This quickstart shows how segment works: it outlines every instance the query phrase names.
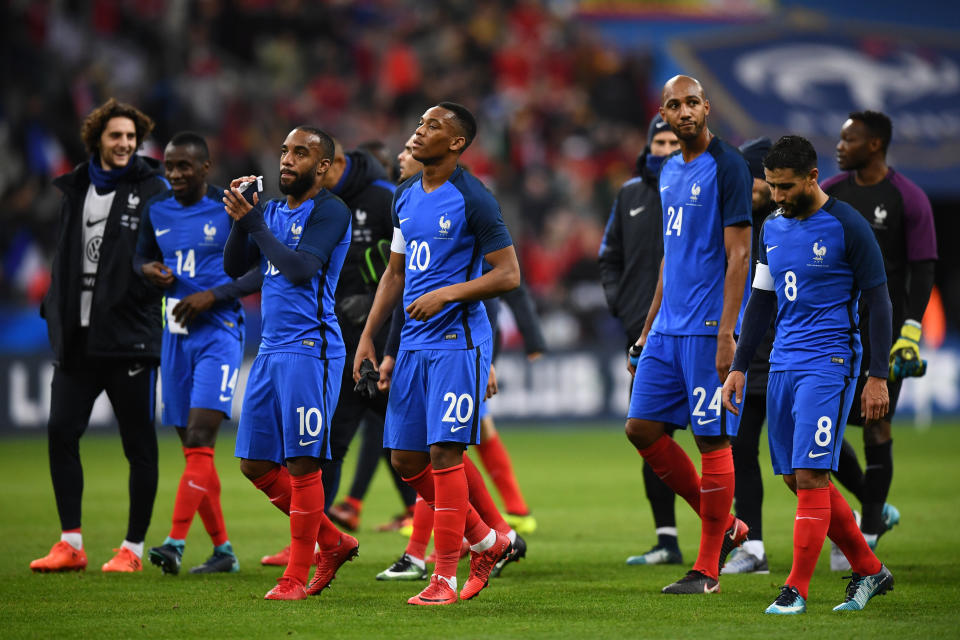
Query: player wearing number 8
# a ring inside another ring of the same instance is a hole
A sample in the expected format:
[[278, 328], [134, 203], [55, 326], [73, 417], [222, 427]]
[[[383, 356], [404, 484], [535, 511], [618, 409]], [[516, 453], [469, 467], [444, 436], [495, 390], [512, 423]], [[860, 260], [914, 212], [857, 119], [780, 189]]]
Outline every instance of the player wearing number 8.
[[868, 224], [854, 208], [825, 194], [817, 184], [816, 154], [810, 142], [797, 136], [786, 136], [778, 140], [764, 160], [765, 175], [778, 209], [766, 219], [760, 235], [758, 264], [731, 371], [723, 387], [723, 403], [729, 410], [736, 410], [730, 399], [741, 400], [745, 383], [744, 373], [776, 310], [776, 334], [771, 355], [767, 397], [769, 439], [774, 470], [798, 496], [794, 533], [793, 567], [778, 598], [765, 611], [772, 614], [796, 614], [805, 612], [810, 579], [827, 533], [844, 552], [854, 571], [844, 602], [834, 610], [861, 609], [871, 597], [892, 589], [893, 577], [872, 552], [858, 528], [848, 503], [830, 482], [830, 470], [836, 470], [846, 419], [852, 403], [862, 352], [856, 309], [861, 296], [876, 322], [870, 324], [871, 362], [860, 406], [869, 420], [885, 414], [889, 403], [886, 384], [891, 333], [891, 310], [882, 255]]

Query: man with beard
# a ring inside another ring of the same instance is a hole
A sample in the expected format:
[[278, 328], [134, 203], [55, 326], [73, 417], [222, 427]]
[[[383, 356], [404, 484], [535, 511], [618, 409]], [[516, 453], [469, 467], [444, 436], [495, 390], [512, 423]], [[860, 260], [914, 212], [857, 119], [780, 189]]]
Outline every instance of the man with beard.
[[220, 480], [214, 464], [214, 448], [220, 423], [231, 415], [234, 392], [243, 355], [244, 315], [238, 298], [259, 290], [262, 277], [255, 267], [236, 282], [223, 272], [223, 249], [232, 222], [221, 203], [222, 189], [206, 183], [211, 161], [205, 139], [192, 131], [174, 134], [164, 152], [164, 169], [172, 189], [147, 203], [142, 220], [133, 270], [164, 291], [165, 317], [161, 361], [162, 423], [174, 426], [181, 441], [186, 463], [177, 491], [170, 532], [163, 544], [149, 549], [150, 560], [166, 574], [179, 574], [187, 534], [195, 513], [199, 513], [214, 544], [213, 554], [202, 564], [191, 569], [191, 573], [235, 572], [240, 568], [227, 534], [220, 502]]
[[135, 107], [111, 99], [91, 112], [84, 121], [81, 134], [90, 158], [53, 182], [64, 194], [60, 215], [60, 235], [51, 271], [51, 284], [41, 306], [55, 359], [48, 430], [50, 470], [62, 534], [46, 556], [30, 562], [33, 572], [84, 571], [87, 565], [81, 530], [83, 479], [79, 442], [87, 427], [96, 398], [105, 391], [114, 410], [129, 469], [129, 515], [126, 535], [115, 556], [101, 566], [104, 572], [142, 571], [143, 540], [149, 525], [158, 482], [158, 451], [154, 421], [155, 370], [161, 352], [160, 292], [135, 274], [131, 268], [143, 205], [169, 187], [158, 174], [158, 162], [135, 152], [154, 128], [153, 121]]
[[[746, 397], [736, 437], [731, 442], [735, 468], [735, 483], [734, 502], [736, 514], [749, 528], [748, 536], [742, 547], [735, 550], [720, 573], [725, 575], [747, 573], [768, 574], [769, 569], [762, 537], [762, 513], [763, 485], [759, 462], [759, 441], [766, 414], [766, 392], [770, 353], [772, 348], [774, 332], [771, 325], [751, 362], [750, 374], [746, 384]], [[752, 256], [760, 255], [758, 243], [763, 222], [775, 208], [769, 186], [766, 182], [762, 160], [773, 144], [768, 138], [762, 137], [747, 142], [739, 147], [753, 177], [752, 200], [753, 209], [752, 226], [753, 231]], [[754, 274], [751, 266], [751, 279]]]
[[[892, 125], [888, 116], [877, 111], [852, 112], [843, 125], [837, 147], [837, 161], [843, 173], [824, 181], [822, 188], [826, 193], [851, 204], [870, 223], [883, 255], [889, 294], [893, 308], [892, 327], [895, 332], [900, 326], [900, 335], [890, 351], [889, 412], [878, 419], [864, 422], [856, 401], [849, 418], [850, 425], [862, 426], [866, 467], [863, 472], [853, 449], [845, 440], [836, 475], [839, 481], [856, 495], [862, 506], [861, 528], [871, 547], [875, 547], [880, 536], [900, 521], [898, 509], [886, 503], [892, 480], [893, 470], [891, 422], [895, 413], [903, 377], [924, 375], [925, 369], [920, 356], [921, 321], [932, 290], [937, 249], [932, 209], [926, 195], [914, 183], [886, 164], [886, 152], [892, 137]], [[831, 554], [831, 568], [845, 571], [850, 565], [836, 552]], [[861, 332], [868, 332], [871, 318], [868, 313], [861, 313]], [[859, 389], [865, 384], [867, 373], [866, 369], [860, 373]], [[864, 364], [870, 360], [869, 345], [865, 345]]]
[[[289, 562], [276, 587], [266, 594], [266, 600], [297, 600], [318, 594], [331, 583], [340, 565], [358, 555], [358, 540], [341, 532], [325, 516], [320, 461], [330, 457], [329, 424], [336, 407], [346, 351], [334, 309], [334, 293], [350, 241], [350, 212], [341, 200], [322, 187], [322, 180], [332, 161], [335, 147], [328, 133], [302, 125], [289, 133], [280, 149], [280, 189], [287, 197], [262, 204], [255, 193], [249, 203], [237, 187], [251, 178], [235, 179], [223, 199], [227, 212], [235, 221], [224, 252], [224, 267], [229, 276], [238, 277], [258, 263], [263, 275], [261, 344], [248, 379], [238, 430], [235, 455], [241, 459], [241, 471], [290, 518], [291, 544]], [[308, 586], [305, 581], [316, 554], [317, 570]]]
[[[751, 180], [749, 170], [739, 151], [712, 135], [705, 122], [711, 107], [698, 80], [676, 75], [663, 86], [661, 115], [680, 140], [680, 151], [664, 161], [659, 183], [663, 220], [664, 253], [657, 290], [637, 345], [641, 347], [625, 431], [630, 442], [664, 482], [688, 502], [701, 519], [701, 537], [697, 562], [684, 577], [662, 589], [665, 594], [705, 594], [719, 591], [718, 575], [729, 552], [745, 540], [748, 527], [730, 513], [734, 492], [734, 468], [729, 439], [737, 434], [738, 417], [722, 409], [720, 392], [735, 351], [734, 335], [739, 331], [739, 316], [750, 267]], [[683, 449], [665, 431], [665, 425], [690, 423], [702, 462], [702, 478]]]
[[862, 349], [855, 313], [860, 298], [876, 320], [870, 327], [871, 359], [860, 405], [865, 418], [873, 421], [887, 412], [889, 401], [886, 384], [891, 333], [891, 308], [881, 252], [868, 225], [854, 208], [824, 193], [817, 183], [817, 155], [809, 141], [798, 136], [783, 136], [764, 158], [765, 176], [779, 210], [766, 219], [761, 233], [757, 269], [733, 364], [722, 391], [723, 404], [729, 411], [738, 412], [731, 399], [741, 402], [745, 382], [744, 373], [776, 310], [776, 335], [770, 363], [768, 390], [768, 428], [773, 469], [799, 497], [794, 521], [793, 566], [776, 600], [766, 610], [767, 614], [788, 615], [805, 613], [810, 581], [824, 541], [828, 534], [850, 561], [854, 571], [843, 602], [833, 611], [861, 610], [872, 597], [893, 589], [893, 577], [868, 546], [845, 499], [830, 481], [830, 470], [836, 470], [846, 419], [852, 404]]

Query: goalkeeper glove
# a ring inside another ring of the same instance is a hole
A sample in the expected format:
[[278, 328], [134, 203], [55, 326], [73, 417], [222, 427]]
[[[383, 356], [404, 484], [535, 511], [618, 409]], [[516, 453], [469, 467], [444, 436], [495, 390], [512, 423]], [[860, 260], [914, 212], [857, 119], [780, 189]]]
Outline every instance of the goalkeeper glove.
[[900, 336], [893, 345], [890, 354], [889, 362], [890, 366], [889, 373], [889, 381], [893, 382], [908, 377], [920, 377], [926, 373], [927, 361], [920, 358], [919, 347], [919, 342], [921, 335], [921, 324], [914, 320], [906, 320], [902, 326]]
[[368, 359], [364, 359], [361, 364], [359, 371], [360, 377], [355, 386], [353, 391], [368, 399], [372, 399], [376, 397], [378, 391], [377, 384], [380, 378], [379, 372], [375, 370], [372, 362]]

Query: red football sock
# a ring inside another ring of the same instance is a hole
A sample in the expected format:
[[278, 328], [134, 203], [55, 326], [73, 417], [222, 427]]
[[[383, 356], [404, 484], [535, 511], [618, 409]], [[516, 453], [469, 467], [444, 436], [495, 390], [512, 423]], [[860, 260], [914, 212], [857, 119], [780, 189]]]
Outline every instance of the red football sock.
[[849, 505], [840, 492], [831, 482], [829, 486], [831, 506], [829, 528], [827, 534], [840, 548], [850, 563], [852, 570], [861, 575], [872, 575], [880, 571], [881, 563], [864, 539]]
[[509, 455], [497, 433], [491, 438], [483, 440], [476, 448], [483, 464], [503, 500], [506, 512], [513, 514], [525, 515], [529, 513], [528, 507], [523, 497], [514, 473]]
[[362, 500], [349, 495], [345, 497], [344, 501], [349, 504], [355, 509], [358, 514], [362, 511], [363, 501]]
[[255, 486], [266, 494], [272, 503], [285, 514], [289, 515], [291, 498], [291, 477], [286, 467], [282, 466], [278, 466], [252, 481]]
[[197, 511], [203, 522], [207, 532], [215, 546], [220, 546], [228, 540], [220, 499], [221, 493], [221, 485], [216, 468], [212, 459], [208, 480], [208, 491], [199, 505]]
[[798, 489], [798, 502], [794, 526], [793, 562], [791, 571], [785, 583], [796, 588], [805, 600], [808, 596], [809, 584], [821, 551], [831, 520], [831, 500], [829, 487], [814, 489]]
[[413, 519], [413, 529], [405, 551], [408, 555], [423, 560], [426, 556], [426, 549], [433, 531], [434, 511], [430, 506], [422, 497], [418, 495], [414, 506]]
[[433, 469], [435, 487], [434, 544], [437, 557], [434, 573], [444, 577], [455, 577], [466, 520], [466, 514], [469, 508], [467, 480], [462, 464], [442, 469]]
[[181, 477], [175, 500], [170, 537], [179, 540], [185, 540], [194, 516], [201, 502], [211, 489], [209, 478], [211, 474], [215, 474], [213, 467], [213, 460], [214, 450], [209, 447], [184, 447], [183, 451], [186, 459], [186, 465]]
[[308, 573], [315, 556], [314, 550], [320, 528], [324, 505], [324, 496], [320, 472], [314, 472], [298, 476], [291, 476], [290, 514], [291, 547], [289, 561], [283, 575], [305, 585]]
[[674, 439], [665, 434], [647, 448], [638, 450], [640, 454], [664, 483], [689, 503], [696, 513], [700, 513], [700, 479], [691, 460]]
[[702, 475], [700, 483], [700, 499], [701, 535], [698, 557], [693, 569], [718, 580], [718, 564], [725, 530], [729, 527], [732, 520], [731, 509], [734, 495], [735, 479], [732, 450], [729, 446], [720, 450], [701, 454], [702, 468]]
[[483, 478], [479, 470], [471, 460], [464, 453], [463, 462], [468, 486], [469, 502], [484, 523], [496, 530], [505, 534], [509, 532], [511, 528], [497, 508], [495, 503], [486, 486]]

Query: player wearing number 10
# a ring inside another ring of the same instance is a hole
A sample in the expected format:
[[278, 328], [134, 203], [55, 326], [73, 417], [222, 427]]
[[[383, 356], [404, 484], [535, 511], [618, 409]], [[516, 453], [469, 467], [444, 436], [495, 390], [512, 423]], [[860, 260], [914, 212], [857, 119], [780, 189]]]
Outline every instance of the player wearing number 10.
[[[471, 573], [459, 596], [469, 600], [485, 587], [492, 568], [510, 549], [509, 539], [486, 525], [469, 505], [467, 480], [462, 457], [466, 445], [480, 443], [479, 411], [489, 374], [492, 351], [492, 329], [481, 300], [515, 289], [520, 283], [518, 260], [496, 200], [479, 181], [457, 164], [460, 156], [476, 135], [476, 123], [472, 114], [460, 104], [444, 102], [425, 111], [412, 139], [412, 154], [425, 168], [398, 187], [393, 206], [394, 237], [389, 264], [383, 275], [356, 353], [353, 376], [358, 379], [362, 359], [377, 360], [372, 340], [402, 295], [408, 320], [404, 324], [389, 395], [383, 446], [392, 449], [392, 465], [435, 511], [434, 532], [437, 563], [429, 586], [407, 602], [417, 605], [439, 605], [456, 603], [456, 570], [462, 535], [472, 544]], [[493, 269], [481, 275], [484, 257]]]
[[[357, 540], [338, 531], [325, 515], [320, 459], [330, 457], [329, 422], [336, 407], [346, 351], [334, 309], [334, 293], [351, 238], [351, 212], [339, 198], [322, 188], [322, 180], [332, 161], [335, 146], [331, 137], [317, 128], [301, 126], [290, 132], [280, 147], [280, 190], [287, 197], [262, 204], [254, 193], [252, 207], [237, 187], [249, 178], [234, 180], [222, 201], [234, 222], [224, 253], [224, 267], [228, 274], [239, 275], [256, 263], [264, 277], [261, 306], [263, 319], [260, 349], [249, 375], [237, 435], [235, 455], [241, 459], [241, 471], [290, 518], [291, 546], [288, 564], [277, 585], [265, 597], [272, 600], [296, 600], [319, 594], [332, 580], [340, 565], [357, 555]], [[318, 568], [308, 587], [305, 580], [315, 556]]]
[[195, 513], [199, 513], [214, 544], [214, 553], [205, 563], [190, 570], [194, 573], [233, 572], [239, 568], [227, 535], [220, 503], [220, 482], [214, 463], [214, 447], [221, 420], [230, 417], [235, 386], [243, 351], [243, 311], [237, 299], [259, 289], [261, 276], [254, 269], [235, 281], [223, 272], [222, 255], [231, 222], [220, 201], [220, 189], [208, 185], [206, 179], [210, 165], [208, 146], [202, 137], [194, 133], [184, 132], [174, 135], [164, 152], [164, 168], [172, 189], [147, 202], [142, 218], [134, 269], [164, 291], [165, 317], [161, 357], [162, 423], [175, 426], [183, 446], [186, 464], [178, 486], [170, 534], [161, 546], [149, 549], [150, 560], [167, 574], [179, 573], [187, 533]]
[[798, 496], [794, 530], [793, 566], [779, 596], [765, 611], [771, 614], [797, 614], [805, 612], [810, 580], [826, 535], [842, 549], [854, 572], [843, 602], [833, 610], [861, 610], [870, 598], [893, 588], [893, 577], [868, 546], [845, 499], [830, 482], [830, 470], [836, 470], [845, 424], [854, 395], [862, 353], [856, 309], [861, 296], [873, 319], [870, 328], [871, 361], [860, 408], [868, 420], [886, 414], [889, 402], [886, 384], [891, 333], [891, 307], [881, 251], [866, 220], [849, 205], [825, 194], [817, 183], [816, 154], [810, 142], [796, 135], [780, 138], [764, 159], [765, 176], [779, 210], [767, 218], [760, 234], [758, 264], [731, 372], [723, 387], [723, 404], [732, 411], [731, 396], [742, 399], [746, 370], [777, 309], [776, 332], [770, 363], [767, 398], [769, 439], [774, 470]]

